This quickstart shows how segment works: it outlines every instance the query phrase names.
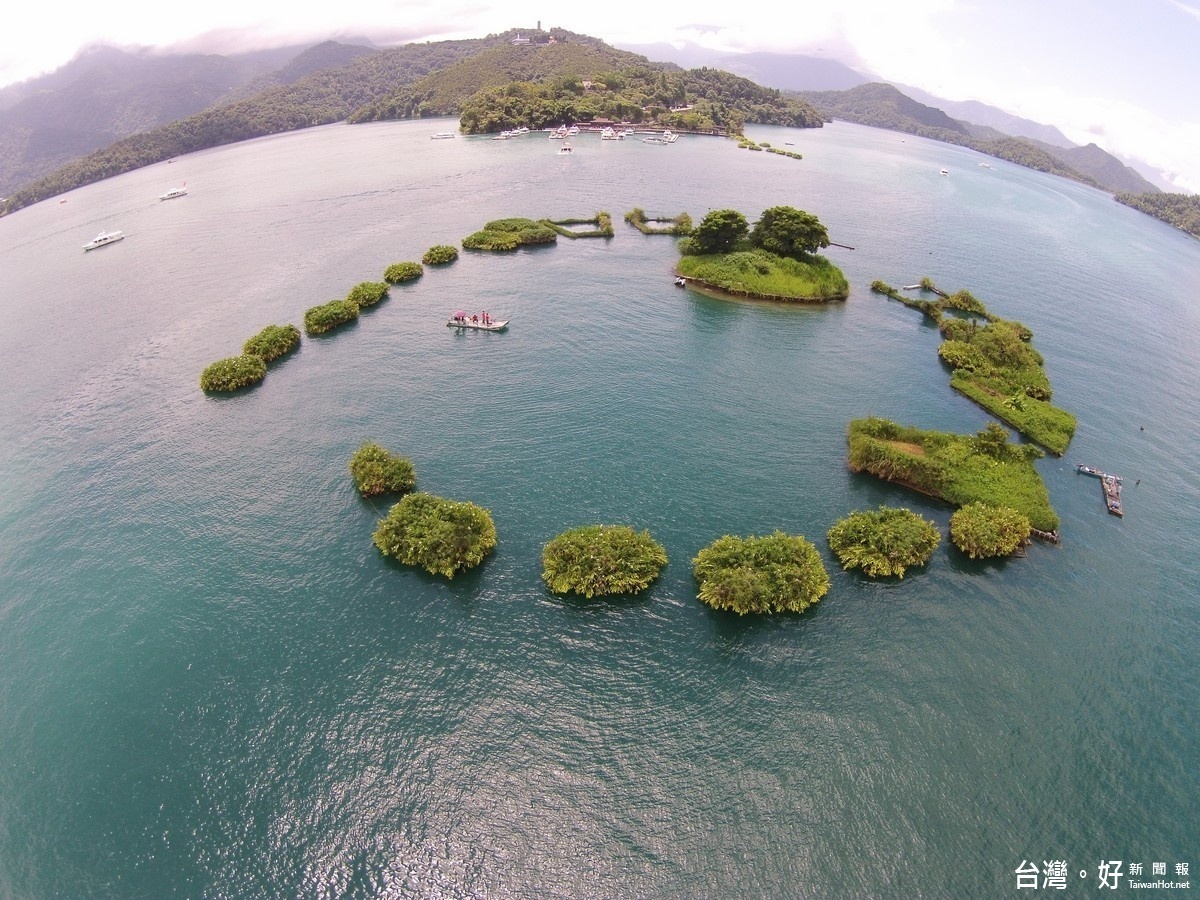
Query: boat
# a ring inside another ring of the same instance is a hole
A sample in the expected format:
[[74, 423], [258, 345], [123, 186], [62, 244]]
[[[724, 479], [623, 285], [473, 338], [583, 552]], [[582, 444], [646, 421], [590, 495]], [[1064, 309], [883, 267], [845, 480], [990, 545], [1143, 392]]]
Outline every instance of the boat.
[[1104, 472], [1089, 466], [1079, 464], [1076, 469], [1079, 473], [1089, 475], [1100, 479], [1105, 497], [1105, 501], [1108, 512], [1119, 517], [1123, 517], [1123, 507], [1121, 499], [1122, 477]]
[[471, 329], [497, 332], [506, 330], [510, 320], [494, 320], [486, 313], [468, 315], [465, 311], [460, 311], [454, 313], [446, 323], [448, 327], [463, 329]]
[[159, 194], [159, 201], [172, 199], [186, 195], [188, 192], [186, 187], [180, 186], [182, 187], [173, 188], [160, 195]]
[[514, 132], [506, 130], [504, 130], [497, 135], [493, 136], [492, 140], [509, 140], [514, 136]]
[[573, 147], [568, 143], [564, 143], [557, 151], [557, 155], [568, 155], [573, 153]]
[[457, 136], [455, 132], [438, 132], [431, 135], [431, 139], [437, 140], [444, 139], [453, 139]]
[[682, 276], [677, 276], [674, 281], [675, 286], [680, 287], [686, 287], [686, 279]]
[[675, 143], [678, 139], [678, 135], [668, 129], [663, 131], [662, 139], [664, 143]]
[[85, 252], [117, 242], [124, 239], [123, 233], [119, 230], [110, 232], [102, 231], [93, 240], [86, 244], [82, 248]]
[[940, 174], [944, 176], [948, 176], [949, 172], [947, 168], [943, 168], [940, 170]]
[[568, 131], [565, 125], [551, 131], [550, 130], [549, 137], [550, 140], [562, 140], [566, 138]]
[[624, 132], [616, 132], [612, 127], [606, 126], [601, 130], [601, 140], [623, 140], [625, 136]]
[[566, 134], [568, 136], [573, 136], [579, 134], [580, 130], [578, 126], [573, 124], [567, 129]]
[[521, 135], [530, 133], [530, 129], [526, 126], [521, 126], [511, 131], [512, 135]]

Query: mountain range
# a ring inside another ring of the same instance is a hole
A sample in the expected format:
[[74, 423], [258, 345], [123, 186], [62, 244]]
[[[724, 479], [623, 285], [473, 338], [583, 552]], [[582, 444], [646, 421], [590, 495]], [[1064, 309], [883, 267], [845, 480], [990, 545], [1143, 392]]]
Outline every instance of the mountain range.
[[[95, 157], [86, 174], [47, 184], [20, 204], [127, 169], [158, 152], [162, 157], [253, 136], [353, 117], [395, 117], [362, 112], [391, 107], [399, 116], [442, 114], [460, 107], [469, 88], [482, 88], [478, 54], [511, 50], [511, 34], [506, 33], [476, 40], [415, 44], [381, 50], [364, 41], [352, 44], [330, 41], [308, 47], [287, 47], [231, 56], [135, 52], [107, 47], [93, 48], [54, 73], [0, 89], [0, 194], [10, 194], [83, 159]], [[560, 39], [590, 53], [588, 66], [644, 66], [670, 71], [680, 66], [720, 69], [811, 102], [826, 115], [963, 144], [1116, 192], [1153, 193], [1159, 189], [1095, 144], [1076, 148], [1054, 127], [1026, 120], [974, 101], [951, 103], [914, 90], [879, 84], [835, 60], [791, 54], [753, 53], [732, 55], [666, 44], [613, 48], [598, 39], [559, 31]], [[556, 73], [506, 74], [502, 65], [487, 77], [533, 80]], [[544, 43], [555, 44], [555, 31], [538, 33]], [[437, 72], [439, 88], [422, 87]], [[192, 142], [181, 142], [180, 133], [188, 132]], [[447, 96], [446, 83], [459, 86]]]

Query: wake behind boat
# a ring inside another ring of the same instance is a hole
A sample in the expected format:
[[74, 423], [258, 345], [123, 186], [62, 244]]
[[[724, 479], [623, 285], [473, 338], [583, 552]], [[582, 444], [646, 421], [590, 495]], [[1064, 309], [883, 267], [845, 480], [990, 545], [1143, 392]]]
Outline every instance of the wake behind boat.
[[123, 232], [119, 231], [110, 232], [104, 231], [100, 232], [93, 240], [84, 245], [82, 249], [86, 252], [124, 239]]

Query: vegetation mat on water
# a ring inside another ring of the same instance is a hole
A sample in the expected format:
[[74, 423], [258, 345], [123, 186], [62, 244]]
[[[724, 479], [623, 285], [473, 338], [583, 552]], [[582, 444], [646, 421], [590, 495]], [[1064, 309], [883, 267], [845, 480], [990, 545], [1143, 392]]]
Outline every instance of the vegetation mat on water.
[[830, 579], [817, 549], [804, 537], [776, 531], [772, 535], [757, 537], [724, 536], [699, 552], [693, 561], [695, 578], [699, 584], [699, 599], [712, 607], [741, 614], [756, 613], [799, 612], [820, 600], [829, 589]]
[[571, 529], [559, 535], [546, 544], [543, 550], [543, 579], [552, 592], [561, 594], [571, 592], [590, 598], [598, 595], [633, 594], [645, 589], [656, 579], [668, 561], [664, 548], [645, 530], [639, 532], [625, 525], [592, 525]]
[[1011, 507], [1027, 517], [1034, 527], [1045, 532], [1055, 532], [1059, 525], [1058, 516], [1051, 507], [1047, 490], [1032, 461], [1043, 454], [1031, 444], [1011, 444], [1002, 426], [991, 423], [976, 435], [961, 435], [902, 426], [886, 419], [871, 417], [852, 421], [848, 427], [849, 466], [852, 471], [862, 471], [944, 500], [958, 507], [977, 501], [998, 507]]

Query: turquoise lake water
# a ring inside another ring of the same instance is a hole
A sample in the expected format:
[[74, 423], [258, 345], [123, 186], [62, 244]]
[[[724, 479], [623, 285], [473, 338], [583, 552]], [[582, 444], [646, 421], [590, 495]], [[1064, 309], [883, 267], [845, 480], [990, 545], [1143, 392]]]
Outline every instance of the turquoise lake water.
[[[1100, 861], [1200, 865], [1200, 474], [1200, 243], [1096, 191], [943, 144], [840, 123], [815, 131], [750, 127], [749, 136], [803, 153], [802, 162], [689, 135], [668, 146], [579, 135], [568, 158], [538, 133], [512, 141], [428, 139], [452, 121], [325, 127], [203, 152], [103, 181], [0, 220], [0, 897], [951, 897], [1011, 895], [1023, 861], [1066, 860], [1069, 895], [1095, 894]], [[926, 276], [1032, 328], [1059, 404], [1080, 419], [1068, 454], [1037, 463], [1062, 522], [1063, 546], [1032, 545], [1026, 558], [979, 564], [944, 543], [926, 568], [880, 584], [838, 569], [823, 535], [845, 513], [886, 503], [907, 506], [947, 526], [949, 507], [846, 470], [846, 423], [872, 413], [926, 428], [977, 432], [989, 416], [949, 388], [936, 333], [917, 313], [868, 292], [872, 279], [908, 285]], [[643, 236], [619, 221], [634, 206], [665, 216], [733, 206], [750, 218], [779, 203], [813, 211], [846, 249], [827, 250], [853, 286], [847, 302], [816, 309], [721, 301], [672, 286], [673, 239]], [[218, 398], [198, 390], [199, 371], [269, 323], [300, 323], [305, 310], [501, 216], [577, 217], [611, 211], [618, 234], [502, 256], [471, 254], [400, 289], [349, 328], [304, 343], [254, 390]], [[384, 560], [370, 537], [386, 506], [358, 499], [345, 468], [350, 453], [368, 438], [412, 458], [421, 489], [490, 508], [500, 545], [482, 567], [447, 582]], [[802, 615], [744, 619], [698, 603], [689, 560], [718, 536], [779, 530], [806, 535], [823, 553], [833, 582], [823, 602]], [[540, 548], [562, 529], [597, 521], [648, 527], [671, 557], [660, 581], [638, 598], [600, 602], [555, 598], [540, 583]], [[1126, 518], [1106, 515], [1098, 482], [1074, 472], [1080, 462], [1125, 476]], [[512, 320], [507, 334], [454, 333], [444, 319], [460, 307]], [[79, 248], [103, 229], [123, 229], [127, 240], [85, 255]], [[190, 194], [165, 203], [156, 196], [185, 182]]]

